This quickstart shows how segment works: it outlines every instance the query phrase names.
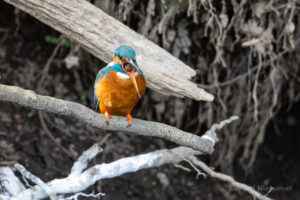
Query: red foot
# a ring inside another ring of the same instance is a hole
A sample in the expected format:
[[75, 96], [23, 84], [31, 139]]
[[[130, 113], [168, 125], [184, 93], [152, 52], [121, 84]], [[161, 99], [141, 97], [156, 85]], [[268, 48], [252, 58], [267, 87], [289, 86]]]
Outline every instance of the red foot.
[[131, 126], [132, 122], [132, 119], [131, 114], [128, 113], [126, 116], [128, 120], [128, 127]]
[[110, 115], [106, 110], [105, 113], [105, 119], [107, 120], [105, 120], [108, 126], [109, 124]]

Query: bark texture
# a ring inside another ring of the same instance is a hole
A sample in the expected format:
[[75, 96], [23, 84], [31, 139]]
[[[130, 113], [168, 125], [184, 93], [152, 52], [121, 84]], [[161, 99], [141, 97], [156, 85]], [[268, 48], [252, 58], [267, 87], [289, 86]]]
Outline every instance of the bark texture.
[[189, 147], [205, 153], [212, 153], [216, 138], [212, 140], [210, 138], [202, 137], [192, 134], [162, 123], [152, 122], [136, 119], [132, 119], [132, 124], [129, 128], [126, 117], [112, 116], [109, 126], [105, 123], [105, 115], [97, 113], [90, 109], [80, 104], [51, 97], [39, 95], [30, 90], [25, 90], [19, 87], [2, 85], [0, 83], [0, 101], [12, 102], [26, 107], [49, 112], [79, 119], [80, 121], [97, 128], [116, 131], [123, 131], [145, 136], [151, 136], [163, 138], [183, 146]]
[[214, 97], [199, 87], [194, 83], [189, 80], [196, 75], [195, 71], [178, 59], [143, 36], [137, 33], [85, 0], [67, 0], [63, 1], [57, 0], [3, 0], [26, 12], [48, 25], [61, 32], [71, 39], [75, 41], [95, 56], [106, 62], [111, 62], [115, 48], [123, 44], [132, 46], [137, 51], [137, 60], [140, 67], [144, 73], [147, 80], [147, 85], [151, 88], [162, 93], [182, 97], [186, 96], [197, 100], [212, 101]]

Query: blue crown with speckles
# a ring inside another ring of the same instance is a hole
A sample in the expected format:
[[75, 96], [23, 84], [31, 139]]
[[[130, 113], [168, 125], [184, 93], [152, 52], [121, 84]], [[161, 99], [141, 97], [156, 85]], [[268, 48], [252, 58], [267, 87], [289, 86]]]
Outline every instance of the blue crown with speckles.
[[119, 46], [115, 51], [115, 56], [124, 57], [128, 58], [129, 59], [133, 59], [136, 55], [136, 54], [133, 48], [128, 46], [122, 45], [123, 46]]

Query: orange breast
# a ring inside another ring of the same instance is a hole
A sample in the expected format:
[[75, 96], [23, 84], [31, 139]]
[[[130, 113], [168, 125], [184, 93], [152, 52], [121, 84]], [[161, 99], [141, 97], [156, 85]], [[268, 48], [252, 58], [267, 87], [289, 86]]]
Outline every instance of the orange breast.
[[[106, 111], [112, 115], [125, 115], [131, 112], [134, 107], [139, 100], [137, 92], [131, 80], [132, 79], [122, 79], [118, 77], [115, 71], [111, 70], [107, 77], [104, 75], [102, 79], [95, 84], [96, 95], [99, 101], [100, 101], [99, 105], [99, 109], [102, 114]], [[141, 96], [145, 93], [146, 87], [146, 80], [139, 75], [136, 78], [136, 79]]]

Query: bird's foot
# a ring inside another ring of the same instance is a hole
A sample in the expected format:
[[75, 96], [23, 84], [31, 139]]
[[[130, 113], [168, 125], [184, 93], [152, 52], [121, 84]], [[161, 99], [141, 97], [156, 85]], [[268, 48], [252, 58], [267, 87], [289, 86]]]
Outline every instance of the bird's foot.
[[109, 125], [109, 121], [111, 117], [109, 113], [106, 111], [105, 112], [105, 121], [107, 125]]
[[128, 126], [126, 127], [130, 127], [132, 123], [132, 119], [131, 114], [128, 113], [126, 116], [128, 120]]

